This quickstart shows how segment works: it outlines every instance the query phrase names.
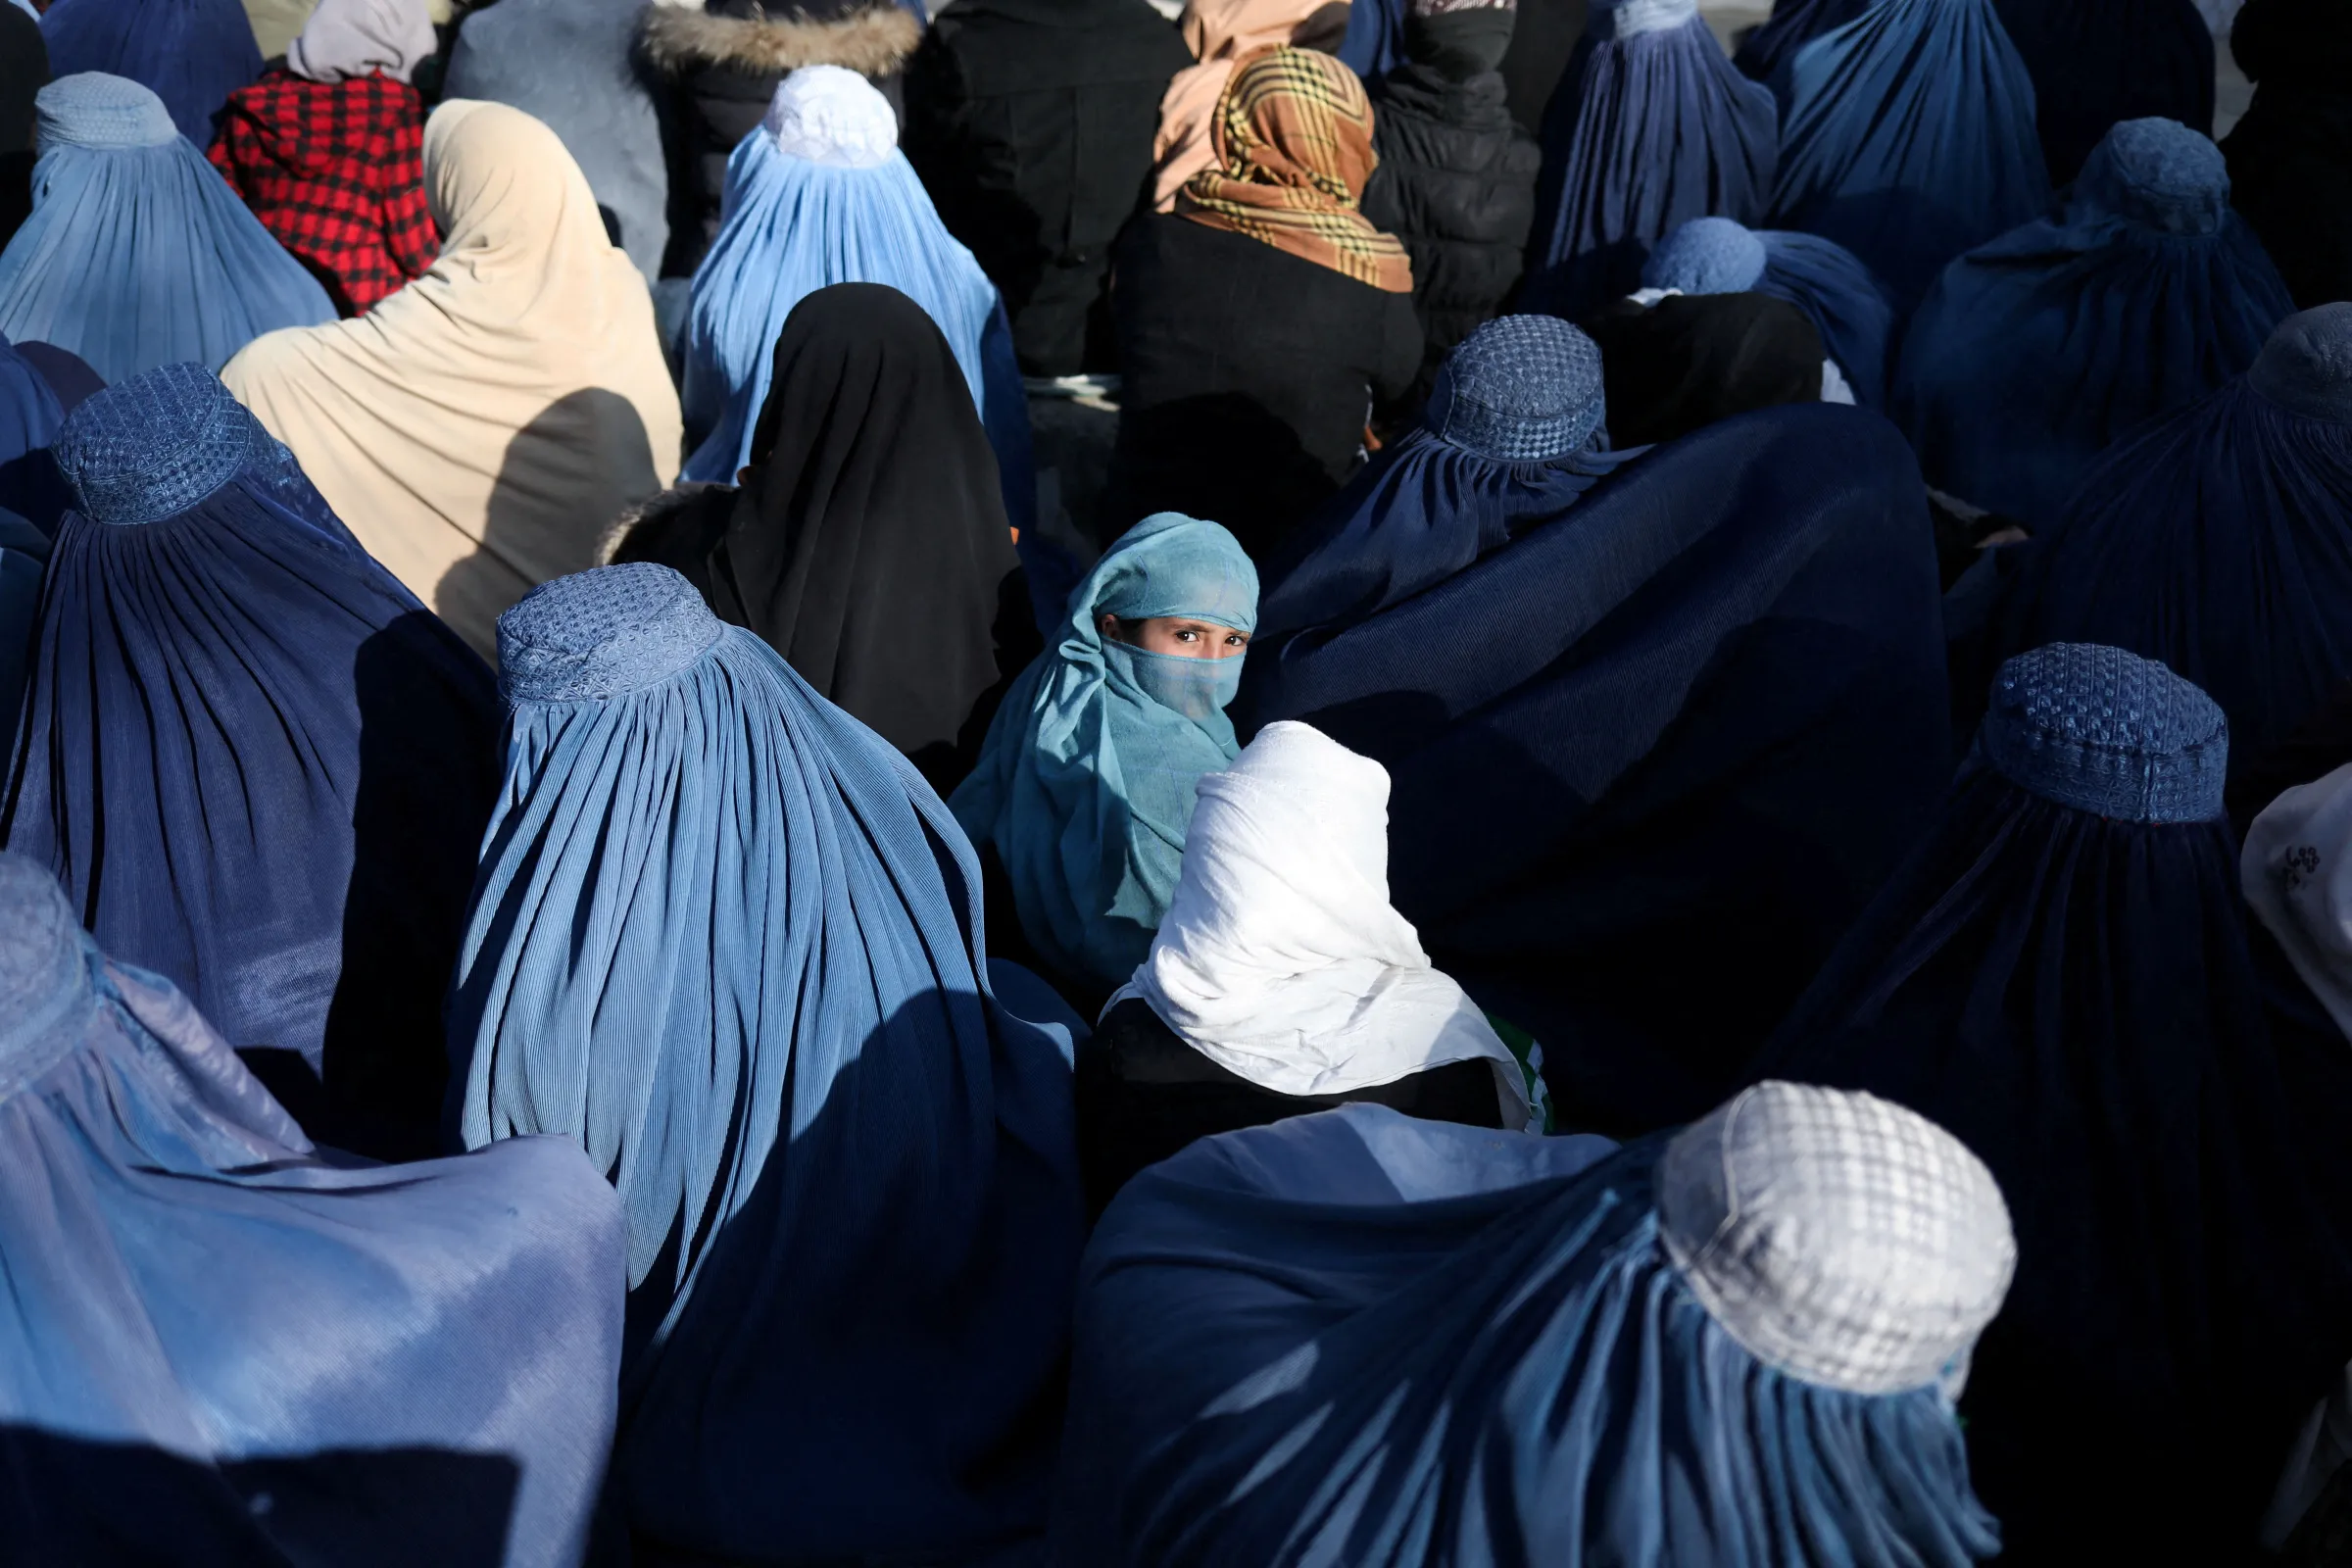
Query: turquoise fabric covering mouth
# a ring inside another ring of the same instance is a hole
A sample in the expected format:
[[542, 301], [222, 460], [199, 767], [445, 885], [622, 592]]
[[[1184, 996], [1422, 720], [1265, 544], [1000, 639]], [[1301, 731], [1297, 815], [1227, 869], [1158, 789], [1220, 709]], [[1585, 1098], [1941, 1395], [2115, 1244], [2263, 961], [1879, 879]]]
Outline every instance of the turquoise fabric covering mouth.
[[1099, 623], [1105, 612], [1125, 620], [1183, 615], [1250, 633], [1256, 628], [1258, 585], [1255, 569], [1231, 533], [1218, 524], [1164, 512], [1137, 524], [1105, 555], [1071, 598], [1059, 640], [1012, 685], [992, 726], [977, 769], [955, 794], [950, 806], [976, 845], [993, 844], [1009, 877], [1021, 925], [1042, 956], [1072, 978], [1115, 987], [1143, 960], [1175, 887], [1199, 777], [1230, 763], [1240, 749], [1225, 709], [1238, 686], [1245, 659], [1198, 660], [1153, 654], [1103, 640]]

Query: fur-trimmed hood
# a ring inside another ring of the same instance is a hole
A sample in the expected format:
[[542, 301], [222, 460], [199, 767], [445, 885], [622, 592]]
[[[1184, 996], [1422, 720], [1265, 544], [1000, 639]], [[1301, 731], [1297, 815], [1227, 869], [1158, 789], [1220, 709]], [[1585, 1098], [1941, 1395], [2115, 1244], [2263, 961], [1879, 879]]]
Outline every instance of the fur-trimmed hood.
[[897, 4], [872, 4], [829, 20], [760, 15], [738, 18], [709, 14], [692, 0], [660, 0], [646, 12], [641, 33], [642, 50], [650, 64], [668, 75], [713, 67], [730, 67], [755, 74], [777, 74], [811, 65], [836, 65], [873, 78], [900, 72], [922, 38], [923, 24]]
[[610, 564], [615, 561], [651, 559], [663, 535], [690, 514], [711, 507], [732, 508], [736, 487], [732, 485], [693, 481], [684, 481], [625, 510], [608, 525], [600, 536], [596, 557], [597, 564]]

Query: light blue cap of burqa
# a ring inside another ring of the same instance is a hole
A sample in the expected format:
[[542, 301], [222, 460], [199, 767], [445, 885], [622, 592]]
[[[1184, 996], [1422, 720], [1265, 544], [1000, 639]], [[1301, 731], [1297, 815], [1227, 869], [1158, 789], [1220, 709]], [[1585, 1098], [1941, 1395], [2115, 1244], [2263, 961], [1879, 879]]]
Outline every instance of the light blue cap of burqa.
[[2229, 756], [2228, 724], [2223, 711], [2206, 693], [2161, 663], [2104, 645], [2061, 643], [2046, 646], [2008, 660], [1996, 675], [1979, 743], [1984, 759], [2013, 783], [2057, 804], [2114, 820], [2157, 824], [2208, 822], [2222, 815]]
[[1142, 961], [1174, 890], [1199, 778], [1230, 764], [1240, 749], [1225, 709], [1238, 690], [1244, 659], [1207, 660], [1153, 654], [1102, 636], [1100, 619], [1191, 618], [1248, 633], [1257, 625], [1256, 569], [1229, 531], [1218, 524], [1169, 513], [1145, 518], [1118, 541], [1073, 593], [1059, 639], [1013, 684], [998, 712], [974, 773], [956, 791], [950, 806], [975, 844], [993, 844], [1011, 880], [1023, 929], [1048, 961], [1071, 977], [1116, 986]]
[[1731, 219], [1710, 217], [1688, 221], [1666, 236], [1645, 261], [1642, 276], [1644, 288], [1671, 289], [1694, 296], [1753, 291], [1769, 264], [1767, 250], [1762, 238]]

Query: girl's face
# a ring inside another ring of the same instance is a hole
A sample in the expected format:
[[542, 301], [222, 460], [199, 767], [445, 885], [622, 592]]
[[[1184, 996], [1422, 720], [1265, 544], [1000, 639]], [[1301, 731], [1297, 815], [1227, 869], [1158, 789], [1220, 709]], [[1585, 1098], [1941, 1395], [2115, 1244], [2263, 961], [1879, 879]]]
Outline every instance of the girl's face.
[[1153, 654], [1215, 660], [1238, 657], [1247, 651], [1250, 634], [1214, 623], [1184, 617], [1156, 616], [1123, 621], [1114, 614], [1104, 613], [1100, 622], [1102, 635]]

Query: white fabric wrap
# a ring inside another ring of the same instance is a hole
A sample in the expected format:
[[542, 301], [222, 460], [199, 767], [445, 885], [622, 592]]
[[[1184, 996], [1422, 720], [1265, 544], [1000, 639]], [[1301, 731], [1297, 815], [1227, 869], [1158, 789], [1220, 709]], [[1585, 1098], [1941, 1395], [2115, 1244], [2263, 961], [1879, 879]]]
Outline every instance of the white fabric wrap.
[[779, 82], [761, 125], [783, 154], [820, 165], [863, 169], [882, 165], [898, 147], [898, 120], [887, 99], [861, 75], [841, 67], [818, 65], [795, 69]]
[[1433, 968], [1413, 927], [1390, 905], [1387, 881], [1389, 778], [1385, 768], [1302, 723], [1285, 720], [1267, 726], [1227, 770], [1200, 779], [1178, 885], [1149, 956], [1117, 998], [1140, 995], [1179, 1037], [1226, 1069], [1277, 1094], [1329, 1096], [1390, 1083], [1419, 1071], [1466, 1059], [1488, 1059], [1501, 1088], [1505, 1126], [1523, 1129], [1532, 1115], [1517, 1060], [1455, 981]]
[[2352, 1040], [2352, 763], [2316, 781], [2284, 791], [2249, 827], [2241, 857], [2241, 889], [2250, 906], [2278, 942], [2300, 976], [2347, 1038]]

